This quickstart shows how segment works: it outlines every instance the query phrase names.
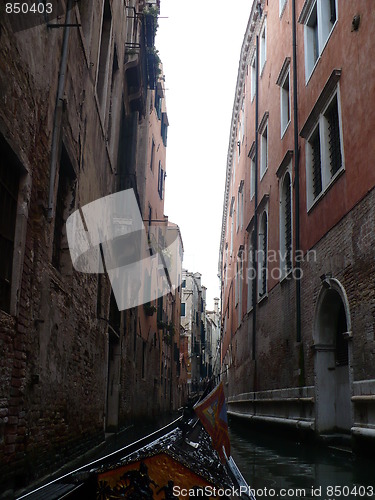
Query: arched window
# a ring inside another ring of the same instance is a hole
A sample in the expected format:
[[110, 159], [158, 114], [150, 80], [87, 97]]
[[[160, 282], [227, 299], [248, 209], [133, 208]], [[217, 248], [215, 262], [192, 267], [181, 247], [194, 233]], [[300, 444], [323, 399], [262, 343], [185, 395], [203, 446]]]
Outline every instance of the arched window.
[[281, 275], [284, 276], [292, 269], [292, 192], [291, 177], [289, 171], [285, 174], [282, 185], [280, 204], [280, 261]]
[[249, 242], [247, 264], [246, 280], [247, 284], [247, 311], [250, 311], [253, 307], [253, 297], [255, 280], [254, 257], [254, 230], [250, 233]]
[[263, 297], [267, 292], [267, 260], [268, 238], [268, 218], [267, 213], [265, 210], [260, 218], [259, 235], [258, 260], [258, 283], [259, 297]]

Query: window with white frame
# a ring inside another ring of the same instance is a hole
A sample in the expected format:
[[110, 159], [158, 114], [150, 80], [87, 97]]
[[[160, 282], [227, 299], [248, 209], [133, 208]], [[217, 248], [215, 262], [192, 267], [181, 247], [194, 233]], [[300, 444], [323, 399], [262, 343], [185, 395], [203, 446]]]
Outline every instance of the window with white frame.
[[341, 134], [341, 126], [338, 91], [336, 91], [320, 114], [316, 124], [306, 142], [306, 160], [307, 182], [307, 193], [308, 209], [312, 206], [315, 201], [328, 187], [334, 180], [340, 171], [344, 169]]
[[268, 114], [266, 113], [264, 118], [263, 118], [261, 123], [259, 133], [260, 131], [260, 180], [263, 177], [268, 167]]
[[291, 164], [290, 164], [281, 182], [280, 197], [280, 265], [281, 277], [285, 276], [292, 270], [292, 199]]
[[280, 86], [280, 114], [281, 134], [282, 138], [290, 122], [291, 118], [291, 112], [290, 89], [290, 58], [286, 58], [283, 65], [276, 83]]
[[253, 101], [256, 91], [256, 67], [255, 52], [254, 54], [251, 61], [251, 101]]
[[258, 295], [260, 299], [267, 294], [267, 277], [268, 271], [267, 267], [268, 241], [268, 215], [266, 210], [264, 210], [260, 218], [259, 232], [258, 243]]
[[252, 200], [255, 194], [256, 173], [255, 152], [255, 142], [253, 142], [252, 146], [248, 155], [250, 159], [250, 200]]
[[259, 48], [260, 52], [260, 59], [259, 61], [260, 65], [259, 70], [260, 68], [260, 74], [262, 74], [267, 57], [267, 18], [265, 18], [260, 34], [260, 44]]
[[323, 50], [333, 28], [337, 20], [337, 0], [306, 0], [299, 19], [300, 23], [304, 24], [305, 67], [306, 82], [308, 81], [317, 61]]

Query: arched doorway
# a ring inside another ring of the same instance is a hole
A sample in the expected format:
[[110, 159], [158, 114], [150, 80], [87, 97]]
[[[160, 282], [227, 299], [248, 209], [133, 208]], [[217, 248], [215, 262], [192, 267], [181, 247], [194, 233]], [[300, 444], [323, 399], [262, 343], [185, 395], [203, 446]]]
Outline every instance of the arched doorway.
[[351, 324], [349, 306], [345, 291], [337, 280], [330, 278], [324, 278], [322, 289], [319, 296], [315, 315], [314, 336], [315, 360], [316, 426], [317, 433], [330, 432], [350, 432], [352, 424], [352, 415], [351, 394], [352, 390], [351, 362]]

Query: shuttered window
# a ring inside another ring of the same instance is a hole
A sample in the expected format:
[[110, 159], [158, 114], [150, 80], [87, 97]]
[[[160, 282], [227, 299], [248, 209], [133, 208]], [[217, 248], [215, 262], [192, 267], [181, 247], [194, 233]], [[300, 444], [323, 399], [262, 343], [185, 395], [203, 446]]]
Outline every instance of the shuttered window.
[[312, 150], [312, 165], [313, 187], [313, 192], [315, 198], [321, 193], [322, 189], [322, 181], [321, 162], [320, 141], [319, 128], [318, 126], [310, 141], [311, 146]]
[[336, 180], [344, 169], [344, 158], [341, 137], [341, 129], [339, 99], [339, 92], [337, 88], [337, 91], [324, 106], [321, 104], [312, 111], [311, 116], [314, 116], [314, 125], [310, 127], [312, 131], [310, 136], [305, 135], [307, 140], [306, 157], [307, 179], [307, 200], [308, 210], [313, 205], [316, 199], [321, 197], [322, 193], [326, 192], [331, 183]]
[[337, 97], [336, 95], [326, 112], [325, 115], [328, 125], [328, 140], [329, 150], [330, 168], [331, 176], [335, 175], [337, 171], [341, 168], [342, 164], [340, 137], [339, 119], [338, 110]]

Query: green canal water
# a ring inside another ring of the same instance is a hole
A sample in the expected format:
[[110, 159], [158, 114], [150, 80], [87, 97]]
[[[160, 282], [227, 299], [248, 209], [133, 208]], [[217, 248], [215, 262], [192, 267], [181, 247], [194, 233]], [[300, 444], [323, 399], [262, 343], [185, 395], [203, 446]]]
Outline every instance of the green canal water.
[[288, 438], [283, 437], [282, 433], [276, 434], [269, 434], [248, 429], [243, 423], [236, 420], [230, 423], [231, 454], [249, 485], [255, 491], [257, 500], [264, 498], [281, 498], [325, 500], [329, 499], [344, 500], [375, 499], [375, 461], [363, 458], [341, 450], [304, 443], [300, 443]]

